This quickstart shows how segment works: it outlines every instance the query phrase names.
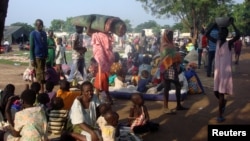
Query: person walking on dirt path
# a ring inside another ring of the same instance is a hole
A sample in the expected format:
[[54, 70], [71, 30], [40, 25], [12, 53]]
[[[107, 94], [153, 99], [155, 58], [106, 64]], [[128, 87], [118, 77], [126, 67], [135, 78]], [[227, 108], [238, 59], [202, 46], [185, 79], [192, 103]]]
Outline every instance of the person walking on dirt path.
[[45, 76], [45, 65], [48, 54], [47, 37], [46, 33], [47, 32], [43, 31], [43, 22], [41, 19], [37, 19], [35, 22], [35, 30], [30, 33], [30, 41], [29, 39], [30, 45], [30, 58], [31, 64], [35, 69], [35, 75], [38, 82], [40, 83], [41, 87], [41, 91], [44, 92]]
[[[226, 102], [227, 102], [225, 98], [226, 95], [231, 95], [233, 94], [233, 90], [232, 69], [232, 50], [231, 52], [234, 42], [236, 42], [240, 37], [240, 35], [238, 30], [234, 24], [234, 22], [232, 18], [229, 22], [230, 22], [232, 26], [235, 31], [235, 35], [231, 40], [227, 41], [226, 39], [228, 35], [228, 31], [229, 32], [227, 27], [220, 27], [219, 30], [219, 40], [211, 38], [214, 42], [216, 42], [215, 62], [214, 83], [214, 92], [217, 99], [218, 99], [219, 111], [217, 119], [217, 122], [222, 122], [226, 119], [223, 116], [226, 106]], [[208, 29], [208, 33], [211, 32], [211, 28], [209, 31]], [[212, 25], [216, 27], [216, 24]]]
[[235, 59], [235, 64], [237, 65], [239, 62], [239, 58], [241, 53], [242, 45], [242, 40], [240, 39], [238, 40], [234, 43], [234, 47]]

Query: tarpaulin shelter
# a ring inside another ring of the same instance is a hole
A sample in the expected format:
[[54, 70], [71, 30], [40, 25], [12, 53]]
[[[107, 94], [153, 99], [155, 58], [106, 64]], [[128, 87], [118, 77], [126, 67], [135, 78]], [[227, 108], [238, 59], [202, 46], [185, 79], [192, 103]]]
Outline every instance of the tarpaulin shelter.
[[28, 41], [29, 34], [30, 33], [21, 26], [5, 26], [4, 31], [4, 38], [2, 39], [9, 41], [10, 44], [22, 42], [24, 42]]

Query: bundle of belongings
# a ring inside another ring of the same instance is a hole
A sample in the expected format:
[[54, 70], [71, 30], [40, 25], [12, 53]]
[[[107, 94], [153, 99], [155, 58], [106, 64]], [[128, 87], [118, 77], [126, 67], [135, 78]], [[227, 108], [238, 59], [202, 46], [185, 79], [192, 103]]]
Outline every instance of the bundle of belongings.
[[116, 17], [103, 15], [96, 14], [92, 14], [90, 15], [83, 15], [75, 17], [72, 20], [73, 25], [84, 27], [87, 29], [87, 33], [90, 37], [93, 33], [98, 32], [109, 33], [113, 33], [121, 37], [125, 34], [127, 29], [125, 24], [120, 18]]

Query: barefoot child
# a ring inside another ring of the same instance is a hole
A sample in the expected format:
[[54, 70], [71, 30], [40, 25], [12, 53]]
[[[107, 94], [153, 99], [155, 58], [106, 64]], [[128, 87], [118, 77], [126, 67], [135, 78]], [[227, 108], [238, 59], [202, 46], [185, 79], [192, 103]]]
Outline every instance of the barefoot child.
[[[219, 30], [219, 40], [215, 40], [213, 37], [209, 36], [207, 37], [211, 40], [217, 41], [216, 42], [215, 63], [214, 82], [214, 92], [217, 99], [218, 99], [219, 111], [217, 119], [217, 122], [223, 122], [225, 119], [223, 115], [224, 111], [225, 111], [226, 103], [225, 96], [227, 95], [231, 95], [233, 94], [233, 90], [232, 69], [231, 68], [232, 64], [232, 47], [235, 41], [237, 41], [240, 37], [239, 30], [235, 27], [233, 19], [229, 21], [236, 33], [234, 37], [228, 41], [227, 42], [227, 37], [229, 32], [227, 27], [220, 27]], [[211, 31], [211, 29], [209, 29], [207, 34], [208, 36]], [[218, 24], [214, 24], [213, 27], [217, 25]]]
[[57, 38], [56, 54], [55, 61], [56, 59], [55, 63], [56, 61], [56, 70], [58, 74], [59, 77], [62, 77], [60, 76], [64, 77], [64, 73], [62, 71], [62, 64], [66, 63], [67, 65], [66, 59], [65, 48], [62, 43], [62, 38]]
[[149, 116], [147, 108], [144, 104], [144, 102], [143, 98], [141, 94], [136, 93], [132, 95], [131, 100], [133, 104], [133, 105], [130, 109], [129, 120], [130, 124], [130, 128], [135, 134], [139, 134], [149, 132], [149, 131], [153, 132], [158, 130], [160, 124], [151, 122]]

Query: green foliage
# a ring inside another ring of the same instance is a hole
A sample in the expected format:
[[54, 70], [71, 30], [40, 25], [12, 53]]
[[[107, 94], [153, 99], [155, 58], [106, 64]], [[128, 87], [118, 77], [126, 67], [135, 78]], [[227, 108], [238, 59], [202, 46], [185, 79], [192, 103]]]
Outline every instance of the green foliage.
[[182, 23], [186, 28], [184, 29], [190, 29], [192, 26], [196, 34], [200, 28], [204, 25], [206, 25], [211, 22], [214, 22], [214, 18], [218, 16], [226, 15], [231, 13], [230, 9], [232, 5], [233, 1], [231, 0], [223, 0], [224, 3], [220, 5], [220, 4], [217, 3], [217, 0], [136, 0], [142, 2], [142, 4], [146, 11], [148, 11], [153, 15], [154, 15], [158, 17], [172, 17], [176, 19]]
[[135, 32], [140, 32], [144, 29], [148, 29], [153, 28], [151, 29], [156, 28], [161, 26], [159, 25], [158, 25], [156, 21], [152, 20], [150, 20], [146, 22], [140, 24], [135, 27]]
[[62, 31], [63, 27], [65, 23], [65, 21], [63, 20], [57, 19], [55, 19], [51, 21], [51, 24], [50, 29], [54, 30], [55, 31]]
[[18, 22], [14, 23], [12, 23], [11, 26], [22, 26], [24, 29], [25, 30], [29, 32], [33, 31], [35, 28], [33, 26], [26, 23]]
[[184, 28], [182, 23], [176, 23], [172, 26], [172, 30], [176, 30], [183, 31], [183, 27]]
[[63, 31], [65, 31], [71, 33], [75, 32], [75, 28], [71, 21], [72, 19], [72, 17], [68, 17], [65, 22], [64, 26], [63, 27]]
[[161, 26], [157, 26], [152, 28], [152, 32], [155, 34], [161, 33]]

